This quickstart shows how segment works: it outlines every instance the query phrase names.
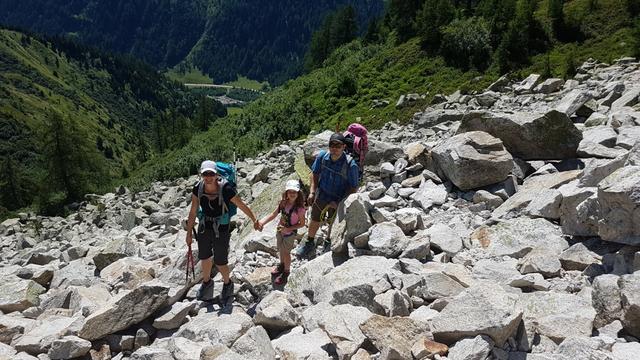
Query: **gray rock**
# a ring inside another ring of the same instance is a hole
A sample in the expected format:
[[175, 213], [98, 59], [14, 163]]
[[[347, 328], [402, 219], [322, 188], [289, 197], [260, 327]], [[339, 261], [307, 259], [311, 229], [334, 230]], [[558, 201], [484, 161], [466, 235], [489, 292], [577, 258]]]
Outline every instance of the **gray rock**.
[[432, 180], [425, 181], [411, 197], [422, 209], [426, 210], [430, 209], [433, 205], [441, 205], [445, 203], [447, 199], [448, 193], [445, 187], [442, 185], [435, 184]]
[[592, 99], [592, 97], [589, 93], [579, 89], [574, 89], [567, 94], [560, 100], [556, 106], [556, 110], [564, 113], [568, 116], [572, 115], [581, 107], [588, 101]]
[[633, 245], [640, 244], [640, 198], [636, 195], [640, 190], [640, 166], [627, 166], [617, 170], [598, 184], [598, 196], [600, 219], [598, 225], [598, 233], [603, 240]]
[[346, 241], [352, 241], [354, 237], [366, 232], [371, 228], [372, 224], [368, 210], [370, 206], [365, 195], [358, 193], [349, 195], [344, 202], [344, 205], [339, 208], [336, 219], [339, 221], [344, 218], [346, 222], [346, 227], [344, 236]]
[[48, 352], [49, 358], [53, 360], [58, 359], [69, 359], [83, 356], [88, 353], [91, 348], [91, 342], [75, 336], [66, 336], [54, 341], [53, 342]]
[[640, 126], [625, 126], [627, 127], [622, 127], [618, 129], [618, 134], [615, 145], [622, 148], [627, 149], [631, 149], [640, 139]]
[[374, 301], [380, 305], [384, 310], [386, 316], [409, 316], [411, 309], [411, 302], [409, 296], [397, 290], [393, 289], [381, 294], [374, 296]]
[[430, 238], [430, 242], [432, 247], [453, 256], [462, 250], [463, 246], [462, 239], [458, 233], [447, 225], [441, 223], [437, 223], [425, 231]]
[[365, 308], [347, 304], [332, 306], [327, 303], [320, 303], [308, 309], [302, 314], [305, 329], [309, 332], [318, 329], [325, 331], [335, 345], [337, 354], [340, 359], [349, 359], [359, 349], [366, 339], [365, 336], [360, 329], [360, 325], [366, 322], [373, 314]]
[[591, 127], [595, 126], [604, 125], [607, 123], [608, 119], [609, 118], [605, 115], [597, 112], [594, 112], [586, 119], [585, 124], [586, 127]]
[[458, 133], [473, 131], [484, 131], [502, 140], [505, 148], [514, 156], [525, 160], [542, 159], [555, 159], [574, 158], [582, 136], [581, 132], [576, 128], [566, 114], [553, 110], [545, 114], [525, 113], [520, 112], [512, 114], [503, 113], [471, 112], [465, 115], [458, 130]]
[[593, 187], [597, 186], [599, 182], [611, 174], [616, 170], [624, 166], [627, 156], [623, 155], [613, 159], [592, 159], [587, 161], [582, 173], [578, 181], [578, 187]]
[[538, 92], [545, 94], [548, 94], [559, 91], [564, 83], [564, 79], [554, 78], [549, 78], [540, 83], [537, 87], [536, 85], [535, 91]]
[[606, 146], [611, 147], [615, 146], [616, 142], [618, 136], [615, 130], [610, 127], [606, 126], [596, 126], [588, 128], [583, 131], [583, 140], [590, 141], [594, 143]]
[[511, 156], [504, 148], [501, 141], [485, 132], [477, 131], [471, 131], [466, 133], [459, 134], [447, 140], [433, 149], [433, 156], [443, 173], [461, 190], [468, 190], [496, 183], [505, 179], [513, 167], [513, 160]]
[[272, 344], [275, 349], [277, 354], [282, 358], [299, 359], [308, 359], [329, 360], [331, 358], [325, 349], [332, 344], [331, 340], [322, 329], [317, 329], [308, 333], [303, 333], [300, 331], [293, 331], [281, 336], [276, 339], [272, 340]]
[[173, 358], [169, 350], [165, 349], [150, 347], [144, 347], [137, 350], [131, 354], [130, 360], [172, 360]]
[[29, 331], [27, 332], [14, 343], [13, 346], [17, 351], [23, 351], [33, 355], [35, 355], [48, 352], [54, 341], [65, 335], [75, 327], [74, 323], [78, 322], [80, 318], [70, 317], [56, 317], [48, 319], [46, 322], [42, 322]]
[[596, 313], [591, 304], [591, 299], [586, 299], [578, 295], [550, 292], [534, 292], [521, 294], [518, 303], [518, 307], [524, 311], [522, 318], [524, 322], [527, 336], [530, 337], [530, 345], [534, 334], [538, 334], [546, 336], [559, 343], [567, 337], [576, 336], [590, 336], [593, 328], [593, 323]]
[[627, 89], [622, 95], [619, 99], [615, 100], [611, 105], [611, 110], [612, 112], [620, 109], [626, 106], [632, 106], [638, 103], [638, 97], [640, 94], [640, 86], [635, 88]]
[[551, 285], [541, 274], [537, 273], [533, 273], [513, 277], [515, 278], [510, 279], [509, 284], [510, 286], [518, 288], [526, 288], [536, 290], [541, 290], [545, 291], [549, 290]]
[[288, 300], [286, 294], [280, 291], [273, 291], [263, 299], [256, 308], [256, 314], [254, 318], [254, 322], [268, 330], [273, 331], [283, 331], [294, 327], [298, 324], [300, 317]]
[[592, 304], [596, 311], [596, 317], [594, 321], [594, 327], [599, 328], [614, 321], [614, 320], [621, 319], [623, 314], [622, 307], [620, 288], [618, 283], [619, 277], [612, 274], [605, 274], [594, 278], [593, 283]]
[[617, 360], [633, 360], [637, 358], [640, 353], [640, 343], [615, 343], [611, 350], [613, 357]]
[[364, 334], [374, 345], [381, 353], [382, 358], [389, 359], [395, 358], [400, 359], [412, 359], [411, 351], [413, 344], [424, 337], [433, 338], [427, 328], [423, 324], [406, 317], [389, 317], [374, 315], [359, 327]]
[[[383, 311], [373, 299], [376, 294], [374, 288], [379, 279], [384, 279], [386, 274], [394, 272], [393, 268], [397, 265], [397, 260], [384, 258], [379, 256], [360, 256], [349, 260], [324, 275], [320, 274], [318, 282], [312, 288], [314, 292], [314, 301], [319, 302], [323, 301], [328, 302], [334, 305], [341, 304], [348, 304], [365, 307], [375, 313], [383, 313]], [[289, 282], [289, 286], [298, 286]]]
[[271, 170], [265, 165], [261, 164], [259, 165], [258, 165], [252, 170], [247, 174], [247, 181], [252, 185], [257, 183], [261, 181], [265, 183], [268, 179], [269, 174]]
[[231, 348], [232, 350], [244, 359], [251, 360], [276, 360], [276, 352], [272, 345], [269, 337], [265, 329], [259, 325], [251, 328], [235, 342]]
[[402, 148], [392, 144], [375, 140], [370, 138], [369, 141], [369, 150], [365, 159], [365, 165], [370, 165], [375, 166], [385, 161], [394, 161], [404, 155]]
[[190, 340], [200, 342], [219, 343], [227, 347], [231, 346], [243, 335], [251, 328], [255, 326], [251, 317], [246, 314], [241, 308], [234, 307], [230, 313], [222, 312], [208, 312], [207, 308], [201, 309], [196, 316], [192, 317], [190, 321], [181, 326], [174, 336], [186, 338]]
[[84, 323], [78, 335], [82, 338], [89, 340], [95, 340], [118, 331], [126, 329], [130, 326], [140, 322], [155, 312], [164, 305], [167, 298], [169, 289], [165, 287], [142, 285], [132, 291], [113, 299], [111, 303], [86, 318]]
[[380, 223], [372, 226], [369, 232], [369, 238], [368, 245], [374, 255], [384, 256], [390, 258], [397, 257], [402, 251], [407, 241], [407, 239], [402, 229], [394, 223]]
[[479, 335], [474, 338], [464, 339], [457, 342], [449, 349], [448, 359], [453, 360], [483, 360], [487, 358], [493, 349], [494, 343], [490, 337], [483, 335]]
[[494, 209], [500, 206], [504, 201], [500, 196], [494, 195], [489, 192], [485, 190], [479, 190], [474, 193], [472, 201], [476, 204], [481, 203], [487, 204], [487, 208]]
[[471, 235], [471, 241], [473, 245], [486, 249], [489, 253], [495, 256], [510, 256], [516, 258], [522, 257], [535, 248], [542, 247], [555, 254], [559, 254], [567, 248], [568, 244], [559, 229], [547, 220], [541, 219], [516, 218], [511, 220], [507, 220], [490, 227], [486, 226], [482, 226], [474, 231]]
[[541, 75], [537, 74], [530, 74], [527, 78], [523, 79], [520, 83], [514, 85], [513, 87], [514, 91], [518, 94], [530, 93], [541, 80]]
[[434, 110], [423, 113], [418, 119], [414, 120], [415, 125], [418, 127], [425, 128], [432, 127], [439, 124], [446, 122], [455, 122], [461, 120], [463, 115], [462, 111], [456, 110], [451, 110], [447, 109], [445, 110]]
[[623, 149], [619, 149], [611, 148], [593, 142], [588, 140], [582, 140], [579, 145], [576, 154], [580, 157], [584, 157], [588, 158], [592, 157], [599, 158], [604, 158], [613, 159], [619, 156], [623, 155], [627, 153], [627, 151]]
[[562, 268], [561, 264], [557, 257], [557, 253], [555, 251], [546, 249], [542, 247], [538, 247], [533, 249], [522, 258], [519, 260], [519, 269], [522, 274], [539, 273], [547, 278], [559, 276]]
[[602, 257], [591, 251], [582, 243], [576, 243], [561, 253], [559, 259], [562, 264], [563, 269], [568, 270], [584, 271], [590, 264], [601, 264]]
[[39, 284], [32, 280], [24, 280], [17, 278], [12, 278], [8, 279], [4, 279], [6, 282], [0, 285], [0, 310], [4, 313], [18, 311], [22, 311], [30, 307], [39, 305], [40, 301], [38, 296], [46, 292], [46, 289]]
[[480, 105], [484, 107], [489, 107], [493, 106], [494, 103], [499, 100], [500, 96], [501, 95], [497, 93], [492, 91], [487, 91], [485, 92], [480, 94], [476, 96], [475, 97], [475, 98]]
[[465, 289], [465, 287], [451, 277], [441, 272], [435, 271], [421, 273], [421, 280], [413, 286], [405, 287], [411, 296], [418, 296], [425, 300], [430, 301], [438, 299], [451, 297], [457, 295]]
[[610, 360], [614, 360], [610, 352], [605, 350], [606, 347], [611, 347], [603, 343], [601, 339], [597, 338], [591, 338], [583, 336], [578, 337], [570, 337], [563, 341], [555, 352], [554, 355], [554, 359], [587, 359]]
[[498, 219], [500, 218], [507, 219], [522, 215], [526, 215], [532, 217], [540, 217], [548, 219], [556, 220], [560, 218], [560, 207], [562, 199], [562, 195], [558, 190], [552, 189], [537, 189], [523, 188], [505, 201], [492, 212], [492, 217]]
[[195, 305], [194, 303], [177, 302], [170, 307], [166, 309], [162, 314], [155, 319], [153, 323], [153, 327], [157, 329], [164, 329], [168, 330], [173, 329], [177, 329], [184, 323], [189, 312], [192, 311]]
[[620, 291], [622, 302], [622, 307], [623, 315], [621, 319], [625, 329], [628, 333], [637, 338], [640, 337], [640, 274], [636, 273], [635, 274], [622, 276], [619, 281]]
[[506, 292], [499, 286], [491, 283], [483, 283], [469, 288], [451, 299], [449, 303], [433, 320], [431, 324], [431, 329], [436, 341], [451, 344], [466, 337], [481, 335], [488, 335], [500, 347], [510, 337], [514, 335], [521, 320], [522, 312], [516, 306], [517, 296]]
[[400, 227], [405, 234], [409, 234], [419, 228], [423, 226], [422, 219], [423, 212], [415, 208], [402, 208], [395, 212], [394, 215], [396, 220], [396, 224]]
[[598, 236], [598, 229], [599, 207], [597, 196], [597, 188], [593, 187], [579, 187], [577, 180], [568, 184], [561, 186], [558, 190], [563, 196], [560, 209], [561, 215], [560, 222], [564, 233], [569, 235], [584, 236]]
[[140, 246], [136, 241], [123, 237], [112, 241], [107, 244], [101, 249], [100, 248], [99, 253], [93, 256], [93, 260], [95, 265], [98, 270], [104, 269], [105, 267], [121, 258], [138, 255], [140, 251]]
[[480, 280], [486, 280], [503, 285], [507, 285], [511, 283], [512, 279], [521, 275], [517, 268], [518, 261], [514, 259], [503, 261], [497, 261], [489, 259], [483, 259], [478, 261], [473, 268], [473, 278]]

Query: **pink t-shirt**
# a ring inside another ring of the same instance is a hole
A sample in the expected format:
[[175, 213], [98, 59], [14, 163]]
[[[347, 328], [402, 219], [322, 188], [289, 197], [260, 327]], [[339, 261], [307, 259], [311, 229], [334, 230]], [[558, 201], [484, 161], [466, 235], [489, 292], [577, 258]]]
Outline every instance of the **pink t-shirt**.
[[[306, 213], [306, 209], [304, 207], [299, 207], [296, 211], [291, 212], [291, 220], [289, 223], [285, 222], [284, 217], [281, 212], [279, 224], [285, 227], [291, 226], [288, 224], [294, 225], [298, 224], [300, 220], [304, 218]], [[285, 205], [284, 212], [287, 215], [291, 210], [292, 205]], [[283, 233], [284, 236], [288, 236], [294, 233], [290, 232], [288, 233]]]

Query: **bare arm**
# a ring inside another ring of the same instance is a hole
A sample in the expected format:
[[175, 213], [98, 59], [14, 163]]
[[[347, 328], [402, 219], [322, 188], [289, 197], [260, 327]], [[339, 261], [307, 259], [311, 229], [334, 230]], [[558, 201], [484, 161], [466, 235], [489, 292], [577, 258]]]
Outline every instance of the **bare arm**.
[[262, 226], [263, 226], [272, 221], [278, 214], [279, 210], [277, 207], [273, 212], [259, 221]]
[[250, 208], [244, 203], [240, 197], [236, 195], [229, 200], [246, 214], [251, 220], [255, 225], [257, 221], [257, 220], [254, 214]]

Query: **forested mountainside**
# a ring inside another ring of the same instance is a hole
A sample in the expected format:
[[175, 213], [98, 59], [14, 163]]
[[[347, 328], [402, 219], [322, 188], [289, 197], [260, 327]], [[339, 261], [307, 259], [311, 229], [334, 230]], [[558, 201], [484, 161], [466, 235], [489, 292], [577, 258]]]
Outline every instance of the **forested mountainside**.
[[213, 77], [216, 82], [232, 80], [239, 74], [262, 81], [266, 80], [278, 84], [301, 73], [304, 54], [312, 34], [328, 13], [346, 5], [351, 5], [356, 9], [359, 26], [364, 30], [370, 19], [380, 16], [383, 11], [383, 0], [341, 0], [307, 1], [283, 0], [272, 1], [244, 0], [237, 1], [221, 0], [208, 1], [200, 0], [171, 1], [159, 0], [117, 0], [75, 0], [62, 3], [50, 0], [2, 0], [0, 4], [0, 23], [6, 24], [48, 34], [63, 34], [75, 36], [83, 42], [117, 52], [132, 55], [161, 68], [173, 67], [179, 64], [182, 68], [196, 66]]
[[2, 160], [0, 176], [0, 208], [14, 210], [38, 201], [43, 208], [78, 199], [86, 192], [98, 190], [114, 178], [120, 178], [158, 152], [153, 133], [172, 131], [171, 140], [173, 146], [185, 145], [191, 135], [174, 129], [186, 129], [196, 105], [195, 99], [178, 84], [167, 80], [154, 69], [136, 59], [106, 54], [61, 38], [44, 39], [28, 34], [0, 28], [0, 156]]
[[408, 122], [416, 112], [428, 104], [445, 101], [454, 92], [458, 95], [473, 94], [484, 89], [502, 75], [519, 80], [534, 72], [541, 74], [543, 79], [555, 77], [568, 79], [575, 76], [577, 65], [590, 58], [607, 63], [624, 56], [640, 55], [639, 0], [576, 0], [568, 2], [557, 0], [487, 0], [461, 3], [449, 0], [391, 0], [383, 19], [370, 25], [361, 37], [330, 52], [312, 50], [331, 44], [331, 21], [325, 21], [314, 35], [308, 55], [312, 71], [286, 83], [247, 106], [242, 114], [235, 115], [215, 124], [208, 132], [196, 136], [184, 148], [169, 152], [142, 165], [131, 178], [130, 184], [145, 184], [154, 179], [168, 179], [191, 174], [202, 159], [213, 156], [230, 161], [234, 152], [241, 157], [254, 155], [280, 141], [305, 137], [311, 130], [333, 129], [338, 125], [342, 128], [356, 120], [372, 128], [378, 128], [389, 121]]

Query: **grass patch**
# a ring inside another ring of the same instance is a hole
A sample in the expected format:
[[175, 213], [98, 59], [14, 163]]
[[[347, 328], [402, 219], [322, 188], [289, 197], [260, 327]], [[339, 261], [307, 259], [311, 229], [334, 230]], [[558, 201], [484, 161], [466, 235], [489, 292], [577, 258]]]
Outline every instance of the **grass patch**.
[[227, 107], [227, 112], [228, 116], [232, 116], [237, 115], [243, 113], [243, 108], [239, 107]]
[[268, 82], [259, 82], [255, 80], [249, 79], [243, 76], [238, 75], [236, 80], [234, 81], [224, 83], [223, 85], [228, 85], [240, 88], [251, 89], [255, 90], [262, 91], [269, 86]]
[[174, 68], [169, 70], [164, 74], [170, 79], [181, 83], [208, 84], [212, 84], [213, 80], [208, 76], [196, 68], [192, 68], [187, 72], [181, 73]]

